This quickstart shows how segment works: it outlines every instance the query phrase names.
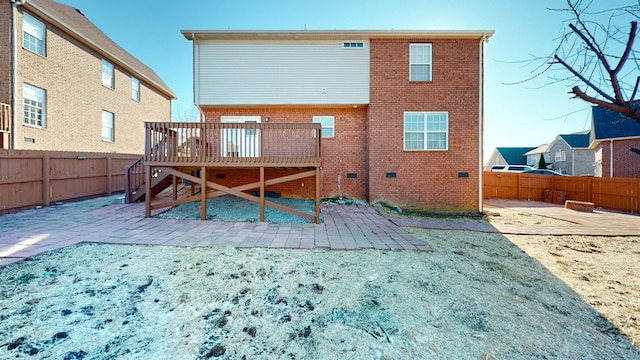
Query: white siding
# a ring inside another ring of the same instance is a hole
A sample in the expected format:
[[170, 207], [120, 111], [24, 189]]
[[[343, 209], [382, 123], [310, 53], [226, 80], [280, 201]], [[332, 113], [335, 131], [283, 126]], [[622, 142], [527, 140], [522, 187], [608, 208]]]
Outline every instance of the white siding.
[[194, 46], [195, 75], [195, 102], [200, 105], [276, 105], [291, 104], [296, 105], [319, 104], [369, 104], [369, 45], [367, 41], [362, 49], [344, 49], [341, 40], [334, 41], [198, 41]]

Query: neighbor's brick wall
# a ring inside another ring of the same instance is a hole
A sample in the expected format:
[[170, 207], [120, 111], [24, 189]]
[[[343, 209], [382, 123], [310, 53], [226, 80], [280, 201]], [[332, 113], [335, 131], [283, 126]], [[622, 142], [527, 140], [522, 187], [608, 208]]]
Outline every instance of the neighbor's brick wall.
[[[22, 104], [22, 84], [26, 83], [46, 90], [46, 128], [42, 128], [24, 125], [20, 117], [17, 136], [19, 149], [137, 153], [144, 153], [144, 121], [171, 121], [171, 106], [170, 99], [148, 86], [140, 78], [141, 86], [140, 102], [131, 99], [131, 74], [114, 64], [115, 70], [115, 90], [101, 86], [101, 62], [103, 57], [45, 21], [47, 29], [46, 38], [46, 58], [22, 48], [22, 12], [18, 16], [18, 64], [18, 101]], [[102, 109], [114, 113], [114, 142], [101, 141], [101, 123]], [[23, 141], [25, 137], [36, 139], [34, 144]]]
[[9, 0], [0, 0], [0, 103], [11, 104], [11, 33], [12, 11], [12, 6]]
[[[370, 44], [371, 64], [370, 104], [368, 108], [369, 143], [369, 197], [371, 202], [385, 200], [402, 207], [432, 211], [461, 212], [478, 210], [479, 142], [479, 40], [372, 39]], [[449, 111], [449, 151], [403, 151], [403, 115], [405, 111]], [[409, 46], [411, 42], [432, 43], [433, 69], [431, 82], [409, 82]], [[387, 172], [396, 172], [397, 178], [385, 178]], [[459, 171], [468, 173], [469, 178], [458, 178]]]
[[[366, 123], [367, 108], [308, 108], [266, 107], [264, 108], [207, 108], [203, 109], [207, 122], [220, 122], [221, 116], [260, 116], [263, 123], [268, 116], [270, 123], [312, 123], [313, 116], [335, 116], [335, 138], [322, 138], [321, 197], [336, 197], [340, 196], [357, 199], [367, 199]], [[268, 191], [280, 192], [285, 196], [310, 198], [314, 196], [315, 186], [313, 178], [308, 178], [267, 187]], [[239, 185], [259, 180], [259, 171], [217, 171], [226, 173], [226, 179], [214, 179], [219, 183], [226, 185]], [[267, 170], [267, 178], [285, 175], [291, 172], [283, 171]], [[357, 173], [357, 179], [347, 179], [347, 173]], [[215, 173], [211, 173], [211, 180], [215, 178]]]
[[[614, 163], [613, 176], [617, 178], [640, 178], [640, 155], [639, 155], [628, 150], [633, 147], [639, 149], [640, 149], [640, 139], [631, 139], [629, 140], [619, 140], [613, 142], [613, 161]], [[610, 150], [610, 142], [602, 142], [599, 146], [602, 156], [602, 177], [611, 177], [610, 168], [611, 152]]]

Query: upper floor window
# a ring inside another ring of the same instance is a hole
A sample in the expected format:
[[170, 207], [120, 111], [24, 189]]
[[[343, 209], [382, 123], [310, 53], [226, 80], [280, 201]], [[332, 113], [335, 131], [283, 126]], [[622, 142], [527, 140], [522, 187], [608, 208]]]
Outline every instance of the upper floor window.
[[410, 44], [410, 81], [431, 81], [432, 75], [432, 48], [431, 44]]
[[333, 138], [335, 135], [335, 120], [334, 116], [313, 116], [313, 123], [317, 123], [321, 124], [321, 132], [323, 138]]
[[103, 110], [102, 113], [102, 140], [107, 141], [114, 142], [114, 114], [111, 112]]
[[131, 94], [131, 98], [136, 101], [140, 101], [140, 82], [137, 78], [133, 77], [131, 77], [131, 87], [132, 85]]
[[46, 29], [44, 23], [29, 15], [25, 13], [23, 16], [23, 47], [31, 51], [40, 55], [45, 56], [45, 45]]
[[26, 84], [23, 84], [23, 118], [24, 124], [32, 125], [40, 127], [46, 127], [46, 94], [45, 90], [37, 87]]
[[107, 61], [103, 59], [102, 62], [102, 85], [109, 88], [113, 89], [114, 87], [114, 68], [113, 64], [112, 64]]
[[560, 150], [555, 152], [555, 161], [557, 162], [562, 161], [566, 161], [566, 151], [565, 151]]
[[448, 112], [404, 112], [404, 150], [448, 150]]
[[364, 48], [364, 42], [343, 42], [343, 48]]

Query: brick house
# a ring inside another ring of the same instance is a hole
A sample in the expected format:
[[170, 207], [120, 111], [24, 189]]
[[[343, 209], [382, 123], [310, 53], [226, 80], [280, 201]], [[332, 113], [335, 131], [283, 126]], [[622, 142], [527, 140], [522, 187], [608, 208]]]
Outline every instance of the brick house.
[[589, 148], [595, 151], [594, 176], [601, 177], [640, 178], [640, 122], [627, 117], [620, 113], [597, 106], [592, 108], [592, 124]]
[[[443, 212], [479, 212], [482, 208], [483, 46], [494, 31], [197, 31], [183, 30], [182, 34], [193, 43], [194, 69], [194, 101], [209, 123], [239, 122], [314, 123], [322, 124], [321, 196], [365, 199], [371, 202], [384, 201], [404, 208]], [[207, 175], [226, 187], [258, 180], [258, 173], [245, 169], [217, 169]], [[304, 178], [266, 188], [286, 196], [311, 197], [314, 189]], [[276, 170], [267, 176], [284, 176], [288, 170]]]
[[11, 119], [4, 119], [4, 126], [0, 126], [0, 149], [83, 151], [129, 153], [144, 153], [144, 121], [171, 121], [171, 102], [176, 96], [155, 72], [117, 45], [85, 17], [80, 10], [48, 0], [0, 0], [0, 101]]

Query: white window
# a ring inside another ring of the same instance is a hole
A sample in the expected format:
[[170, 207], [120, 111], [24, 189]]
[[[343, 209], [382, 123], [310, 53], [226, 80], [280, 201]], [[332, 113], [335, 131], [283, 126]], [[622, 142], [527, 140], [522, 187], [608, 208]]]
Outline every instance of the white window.
[[109, 88], [113, 89], [114, 87], [114, 68], [113, 64], [112, 64], [107, 61], [103, 59], [102, 62], [102, 85]]
[[555, 152], [555, 161], [557, 162], [562, 161], [566, 161], [566, 151], [565, 151], [560, 150]]
[[404, 150], [448, 150], [448, 112], [404, 112]]
[[410, 81], [431, 81], [432, 71], [432, 48], [431, 44], [410, 44]]
[[335, 120], [334, 116], [313, 116], [313, 123], [317, 123], [321, 124], [321, 132], [323, 138], [331, 138], [335, 137]]
[[46, 127], [46, 93], [44, 89], [38, 88], [27, 84], [23, 84], [24, 118], [24, 124], [32, 125], [42, 127]]
[[138, 79], [134, 77], [131, 78], [132, 84], [132, 89], [131, 98], [136, 101], [140, 101], [140, 83]]
[[44, 23], [25, 13], [23, 16], [23, 47], [31, 51], [40, 55], [45, 56], [45, 43], [46, 29]]
[[364, 42], [343, 42], [343, 48], [364, 48]]
[[103, 110], [102, 113], [102, 140], [107, 141], [114, 142], [114, 113]]

